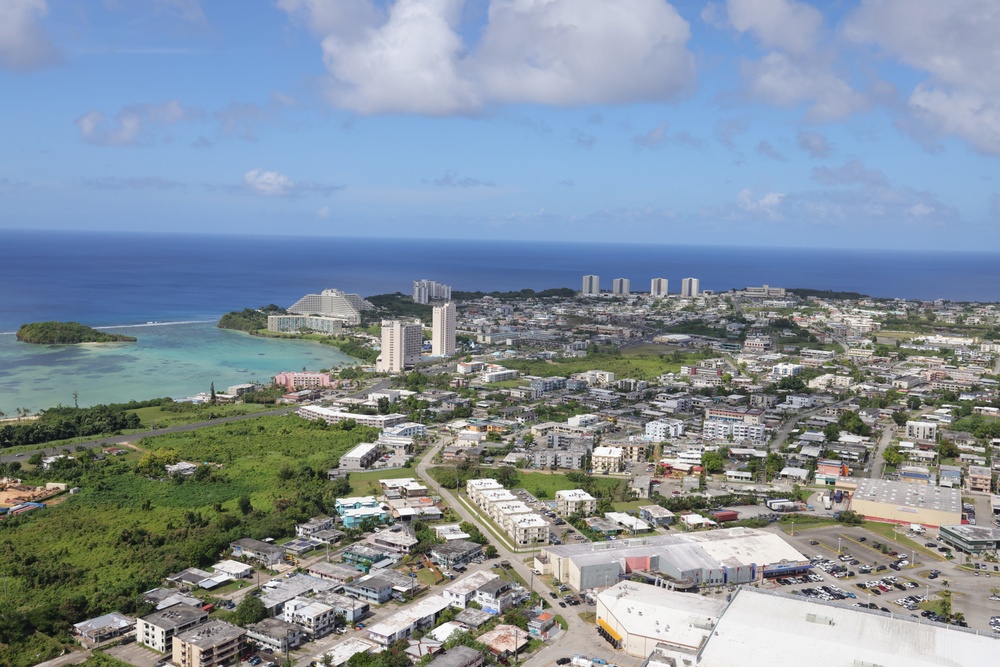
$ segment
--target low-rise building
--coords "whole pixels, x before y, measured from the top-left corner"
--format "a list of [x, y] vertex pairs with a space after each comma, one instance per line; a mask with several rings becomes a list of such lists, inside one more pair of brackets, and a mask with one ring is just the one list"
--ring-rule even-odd
[[600, 446], [593, 449], [591, 460], [591, 467], [594, 471], [609, 472], [617, 472], [620, 468], [623, 462], [623, 453], [621, 448], [617, 447], [608, 447]]
[[491, 581], [499, 579], [498, 575], [488, 571], [477, 571], [459, 579], [446, 587], [443, 592], [444, 597], [453, 608], [466, 609], [469, 602], [475, 599], [476, 591], [482, 586]]
[[308, 575], [324, 580], [344, 584], [352, 582], [361, 576], [357, 569], [349, 565], [321, 561], [309, 566], [306, 569]]
[[369, 639], [382, 646], [388, 646], [400, 639], [408, 638], [413, 632], [433, 627], [440, 613], [449, 607], [449, 602], [441, 595], [433, 595], [419, 600], [368, 628]]
[[377, 443], [360, 443], [340, 458], [339, 465], [341, 468], [354, 469], [364, 469], [369, 468], [372, 464], [378, 460], [381, 454], [381, 446]]
[[123, 615], [117, 612], [107, 614], [75, 624], [73, 632], [78, 638], [82, 646], [86, 648], [91, 648], [105, 642], [132, 632], [136, 626], [136, 620]]
[[984, 526], [964, 525], [958, 525], [940, 526], [939, 535], [943, 542], [963, 552], [973, 554], [980, 554], [987, 551], [995, 551], [1000, 549], [1000, 528], [992, 528]]
[[647, 505], [638, 507], [639, 513], [639, 517], [643, 520], [654, 526], [667, 526], [673, 523], [675, 518], [674, 513], [658, 505]]
[[648, 422], [645, 426], [645, 435], [647, 439], [656, 442], [661, 442], [680, 437], [684, 434], [684, 421], [677, 419], [659, 419], [654, 421]]
[[382, 604], [389, 601], [392, 597], [393, 591], [393, 582], [377, 575], [370, 575], [344, 586], [344, 591], [346, 595], [375, 604]]
[[482, 554], [482, 545], [466, 540], [449, 540], [442, 544], [434, 545], [428, 553], [432, 561], [445, 568], [451, 568], [457, 565], [465, 565]]
[[481, 667], [485, 661], [485, 656], [477, 650], [464, 646], [459, 645], [453, 647], [442, 653], [439, 653], [431, 662], [427, 663], [426, 667]]
[[968, 487], [971, 492], [990, 494], [992, 483], [992, 474], [990, 469], [986, 467], [970, 465], [968, 469], [966, 478]]
[[176, 604], [172, 606], [139, 618], [136, 624], [136, 641], [162, 653], [170, 653], [173, 645], [173, 638], [178, 634], [200, 625], [208, 621], [208, 612], [197, 607], [184, 604]]
[[175, 667], [212, 667], [232, 664], [238, 661], [246, 632], [241, 628], [222, 621], [212, 621], [200, 626], [176, 635], [172, 647], [172, 659]]
[[301, 628], [312, 641], [323, 636], [333, 630], [337, 611], [332, 606], [317, 600], [306, 598], [296, 598], [286, 602], [280, 619], [289, 623], [293, 623]]
[[524, 649], [530, 641], [530, 634], [526, 631], [512, 625], [500, 624], [478, 638], [479, 642], [486, 645], [498, 659], [505, 659]]
[[259, 622], [246, 627], [246, 638], [259, 648], [269, 650], [275, 653], [281, 653], [298, 648], [303, 640], [303, 631], [298, 625], [274, 618], [266, 618]]
[[572, 490], [560, 490], [555, 492], [556, 506], [556, 512], [563, 516], [569, 516], [573, 514], [580, 513], [586, 516], [594, 513], [596, 510], [597, 501], [592, 495], [581, 489], [574, 489]]
[[253, 539], [248, 538], [244, 538], [231, 543], [230, 547], [234, 557], [252, 560], [269, 567], [284, 561], [285, 557], [285, 549], [274, 544]]

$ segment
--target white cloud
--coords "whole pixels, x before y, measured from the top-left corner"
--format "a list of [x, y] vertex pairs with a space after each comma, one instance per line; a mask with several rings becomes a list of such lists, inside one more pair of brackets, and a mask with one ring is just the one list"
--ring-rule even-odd
[[[330, 185], [308, 181], [295, 182], [288, 176], [276, 171], [270, 171], [259, 168], [255, 168], [244, 173], [241, 187], [234, 188], [227, 186], [226, 189], [238, 191], [247, 191], [258, 195], [270, 197], [289, 197], [310, 194], [328, 195], [343, 189], [344, 186]], [[322, 213], [324, 207], [319, 210], [318, 214]]]
[[756, 216], [762, 215], [771, 220], [782, 220], [784, 215], [778, 210], [785, 196], [784, 194], [770, 191], [759, 196], [749, 188], [745, 188], [737, 194], [736, 204], [739, 209]]
[[998, 47], [997, 27], [1000, 23], [1000, 5], [994, 0], [969, 0], [959, 3], [930, 0], [862, 0], [861, 5], [846, 19], [844, 34], [856, 43], [871, 43], [909, 67], [927, 73], [928, 79], [915, 85], [908, 99], [908, 113], [917, 123], [901, 122], [901, 126], [912, 131], [959, 137], [984, 154], [1000, 155], [1000, 51]]
[[81, 139], [88, 143], [105, 146], [126, 146], [149, 142], [151, 133], [154, 129], [174, 124], [181, 121], [200, 117], [204, 114], [198, 109], [186, 108], [176, 99], [161, 104], [149, 104], [127, 105], [111, 118], [98, 110], [90, 110], [74, 121], [79, 131]]
[[0, 4], [0, 68], [18, 72], [29, 71], [60, 63], [61, 57], [42, 26], [41, 20], [48, 12], [47, 0], [3, 0]]
[[[775, 106], [788, 107], [807, 105], [807, 119], [823, 122], [841, 118], [869, 106], [868, 98], [854, 90], [851, 85], [838, 75], [834, 67], [834, 54], [826, 48], [822, 13], [810, 5], [792, 0], [727, 0], [726, 11], [729, 25], [740, 34], [751, 34], [767, 53], [758, 60], [745, 60], [741, 66], [745, 94], [751, 99]], [[720, 20], [717, 11], [708, 13], [712, 25], [717, 25]]]
[[826, 158], [830, 153], [831, 149], [827, 141], [823, 135], [814, 131], [800, 131], [797, 135], [797, 143], [800, 149], [807, 152], [812, 158]]
[[275, 171], [266, 171], [260, 168], [256, 168], [246, 172], [243, 176], [243, 185], [252, 192], [265, 196], [285, 196], [292, 193], [295, 183], [287, 176]]
[[693, 55], [685, 48], [690, 36], [689, 26], [672, 6], [660, 0], [619, 0], [613, 4], [600, 0], [490, 0], [486, 24], [477, 43], [467, 45], [460, 35], [463, 0], [393, 0], [383, 12], [368, 0], [279, 0], [278, 6], [296, 18], [303, 18], [322, 39], [325, 64], [330, 75], [329, 94], [334, 104], [363, 113], [472, 114], [492, 104], [578, 105], [673, 100], [692, 91], [695, 72]]

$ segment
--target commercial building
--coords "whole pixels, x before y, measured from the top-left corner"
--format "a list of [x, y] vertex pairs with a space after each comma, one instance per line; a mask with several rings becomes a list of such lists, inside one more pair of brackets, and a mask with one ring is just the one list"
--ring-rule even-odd
[[172, 660], [175, 667], [212, 667], [232, 664], [238, 661], [246, 632], [241, 628], [222, 621], [212, 621], [203, 625], [174, 636], [172, 650]]
[[286, 333], [297, 333], [312, 332], [333, 335], [341, 334], [345, 325], [360, 323], [360, 316], [355, 323], [352, 318], [334, 317], [318, 315], [304, 315], [287, 314], [283, 315], [267, 315], [267, 330], [271, 332]]
[[453, 356], [456, 351], [456, 320], [457, 306], [452, 301], [443, 305], [434, 307], [432, 318], [432, 355], [437, 356]]
[[630, 280], [626, 278], [618, 278], [613, 279], [612, 294], [620, 296], [630, 296]]
[[173, 645], [173, 638], [178, 634], [208, 621], [208, 612], [197, 607], [184, 604], [176, 604], [167, 608], [137, 619], [136, 626], [136, 641], [162, 653], [170, 653]]
[[966, 525], [958, 525], [940, 526], [939, 536], [943, 542], [961, 551], [972, 554], [978, 554], [988, 551], [995, 551], [1000, 549], [1000, 528], [992, 528], [984, 526]]
[[962, 503], [960, 489], [888, 480], [861, 478], [840, 478], [835, 486], [839, 489], [852, 491], [849, 508], [871, 520], [902, 524], [919, 524], [933, 527], [961, 524]]
[[318, 294], [307, 294], [287, 309], [288, 313], [306, 315], [319, 315], [339, 319], [348, 324], [355, 325], [360, 324], [362, 311], [373, 309], [372, 305], [356, 294], [347, 294], [337, 289], [327, 289]]
[[693, 657], [704, 645], [727, 605], [724, 599], [674, 591], [648, 584], [624, 581], [597, 594], [596, 617], [599, 633], [614, 646], [630, 656], [645, 658], [660, 644], [672, 653], [679, 653]]
[[684, 297], [697, 297], [700, 292], [700, 280], [692, 277], [682, 279], [681, 296]]
[[422, 344], [422, 326], [418, 323], [407, 323], [397, 320], [383, 320], [381, 326], [381, 351], [376, 363], [376, 371], [381, 372], [398, 373], [414, 366], [420, 359]]
[[582, 292], [583, 295], [596, 295], [600, 294], [600, 281], [599, 276], [595, 275], [583, 275]]
[[586, 516], [593, 514], [596, 510], [597, 502], [593, 496], [581, 489], [576, 489], [572, 490], [562, 490], [556, 491], [555, 497], [556, 503], [556, 512], [563, 516], [569, 516], [576, 513], [580, 513]]
[[767, 577], [806, 571], [811, 565], [804, 556], [776, 534], [741, 527], [708, 531], [632, 538], [613, 541], [543, 547], [541, 558], [536, 558], [534, 566], [579, 590], [602, 588], [615, 584], [620, 577], [638, 573], [678, 588], [706, 585], [730, 585], [755, 582]]
[[336, 386], [340, 381], [332, 372], [291, 371], [287, 371], [275, 375], [273, 379], [274, 384], [285, 387], [288, 391], [294, 391], [304, 389], [313, 389]]
[[[801, 663], [804, 657], [812, 667], [940, 667], [944, 665], [982, 665], [985, 656], [996, 656], [1000, 647], [998, 640], [986, 633], [970, 631], [911, 617], [906, 614], [894, 614], [826, 603], [799, 596], [742, 587], [736, 593], [698, 656], [697, 667], [788, 667]], [[647, 667], [684, 664], [679, 660], [660, 660], [654, 652]]]
[[663, 297], [667, 296], [669, 292], [668, 288], [669, 284], [667, 278], [655, 278], [651, 280], [650, 293], [652, 297]]
[[451, 286], [431, 280], [423, 279], [413, 282], [413, 302], [421, 304], [427, 304], [433, 301], [443, 301], [447, 302], [451, 301], [451, 294], [452, 290]]
[[661, 442], [682, 436], [684, 433], [684, 421], [676, 419], [659, 419], [647, 423], [645, 426], [645, 435], [647, 439], [658, 442]]

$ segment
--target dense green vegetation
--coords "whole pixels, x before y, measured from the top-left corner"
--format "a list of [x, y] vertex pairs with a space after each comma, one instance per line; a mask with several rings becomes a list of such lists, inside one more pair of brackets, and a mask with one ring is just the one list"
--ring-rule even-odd
[[629, 378], [651, 380], [664, 373], [680, 371], [681, 362], [705, 358], [699, 354], [677, 355], [655, 352], [646, 347], [633, 349], [629, 348], [615, 354], [590, 354], [583, 358], [561, 358], [550, 361], [542, 360], [512, 359], [502, 362], [506, 367], [518, 370], [524, 374], [544, 376], [565, 376], [595, 369], [613, 372], [620, 378]]
[[131, 336], [102, 332], [85, 325], [73, 322], [46, 321], [42, 322], [23, 324], [16, 333], [17, 341], [36, 344], [69, 344], [92, 343], [125, 342], [136, 342], [136, 338]]
[[365, 339], [351, 336], [335, 336], [326, 338], [319, 340], [323, 344], [333, 346], [337, 348], [343, 353], [351, 357], [362, 360], [371, 364], [375, 362], [380, 352], [370, 347]]
[[804, 288], [792, 288], [786, 290], [787, 292], [803, 298], [818, 297], [818, 298], [836, 300], [859, 300], [867, 298], [867, 296], [856, 292], [843, 291], [823, 290]]
[[218, 328], [236, 330], [251, 333], [267, 328], [267, 316], [273, 314], [283, 314], [287, 311], [273, 303], [258, 309], [245, 308], [241, 311], [233, 311], [223, 315], [217, 325]]
[[578, 292], [572, 289], [563, 287], [564, 288], [551, 288], [539, 291], [527, 288], [517, 291], [512, 291], [502, 292], [498, 291], [488, 292], [477, 291], [473, 292], [465, 291], [452, 291], [452, 298], [456, 300], [470, 300], [479, 299], [487, 296], [502, 300], [522, 300], [536, 298], [574, 298]]
[[[326, 470], [337, 463], [340, 456], [357, 443], [374, 438], [378, 433], [348, 421], [333, 427], [289, 415], [266, 417], [140, 440], [137, 445], [147, 451], [138, 463], [125, 456], [93, 461], [84, 451], [57, 462], [48, 470], [21, 471], [26, 483], [66, 482], [82, 491], [44, 510], [0, 521], [0, 573], [7, 581], [7, 602], [0, 610], [0, 665], [34, 664], [47, 656], [43, 655], [27, 663], [19, 660], [27, 648], [25, 643], [46, 635], [67, 642], [70, 624], [114, 610], [132, 614], [144, 609], [138, 594], [157, 585], [163, 576], [191, 566], [205, 567], [214, 563], [230, 542], [241, 537], [278, 538], [293, 535], [295, 523], [332, 510], [336, 489], [326, 478]], [[162, 462], [181, 459], [201, 464], [191, 478], [164, 478]]]
[[407, 318], [411, 319], [418, 318], [427, 325], [431, 323], [433, 309], [431, 305], [415, 303], [410, 295], [397, 292], [395, 293], [370, 296], [365, 299], [376, 308], [372, 311], [364, 311], [362, 315], [364, 323], [377, 322], [384, 318]]
[[59, 406], [45, 410], [36, 419], [25, 422], [6, 423], [0, 429], [0, 448], [37, 444], [84, 436], [96, 436], [116, 434], [123, 430], [141, 428], [141, 421], [134, 411], [141, 408], [173, 404], [172, 399], [164, 398], [141, 402], [133, 401], [122, 404], [108, 404], [85, 408]]
[[745, 337], [745, 329], [738, 333], [731, 333], [724, 327], [712, 325], [701, 319], [696, 319], [671, 325], [663, 330], [670, 333], [683, 334], [719, 338], [725, 338], [730, 337], [734, 339], [741, 339]]

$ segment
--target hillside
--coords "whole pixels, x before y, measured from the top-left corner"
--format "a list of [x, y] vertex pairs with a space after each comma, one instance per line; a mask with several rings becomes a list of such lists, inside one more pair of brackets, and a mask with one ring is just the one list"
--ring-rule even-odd
[[136, 342], [137, 338], [125, 335], [102, 332], [85, 325], [74, 322], [66, 322], [49, 321], [23, 324], [15, 334], [18, 341], [35, 344], [69, 344], [123, 342]]

